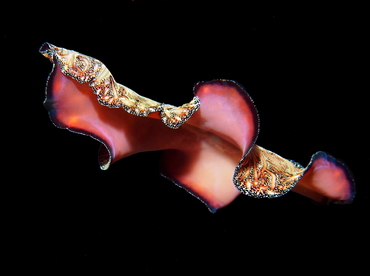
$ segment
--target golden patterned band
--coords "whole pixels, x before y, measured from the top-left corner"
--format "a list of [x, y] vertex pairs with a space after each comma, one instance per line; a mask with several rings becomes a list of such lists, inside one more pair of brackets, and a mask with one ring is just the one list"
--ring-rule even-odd
[[297, 163], [283, 158], [278, 155], [259, 146], [255, 145], [251, 150], [248, 155], [242, 159], [235, 171], [234, 181], [235, 186], [244, 194], [258, 198], [269, 198], [278, 197], [286, 193], [291, 190], [302, 176], [305, 169]]
[[61, 68], [61, 72], [65, 75], [70, 77], [81, 83], [88, 83], [96, 95], [99, 103], [110, 108], [122, 108], [131, 114], [138, 116], [147, 116], [151, 113], [156, 112], [160, 112], [160, 116], [162, 120], [168, 127], [176, 129], [188, 120], [194, 112], [198, 110], [200, 106], [200, 102], [199, 98], [195, 96], [191, 102], [178, 107], [167, 104], [160, 103], [145, 97], [141, 96], [127, 87], [116, 82], [107, 67], [100, 61], [94, 58], [78, 53], [78, 52], [58, 47], [48, 43], [44, 43], [40, 49], [40, 53], [53, 62], [58, 62]]

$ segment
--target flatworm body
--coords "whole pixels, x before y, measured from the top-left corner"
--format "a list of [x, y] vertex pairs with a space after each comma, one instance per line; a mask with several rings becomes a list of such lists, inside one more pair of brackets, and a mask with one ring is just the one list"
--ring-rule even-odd
[[350, 172], [345, 165], [323, 152], [315, 154], [306, 168], [295, 162], [284, 158], [255, 144], [259, 130], [259, 123], [257, 110], [251, 98], [242, 87], [233, 81], [219, 80], [198, 83], [194, 88], [194, 96], [192, 101], [179, 107], [153, 101], [116, 82], [107, 68], [99, 60], [46, 43], [39, 49], [54, 65], [47, 84], [45, 105], [55, 126], [93, 137], [102, 143], [99, 153], [99, 164], [102, 169], [107, 169], [111, 163], [137, 152], [161, 150], [162, 154], [160, 164], [161, 174], [203, 201], [212, 212], [229, 204], [240, 194], [261, 198], [272, 198], [281, 196], [292, 190], [306, 196], [319, 203], [348, 203], [353, 200], [355, 193], [354, 182]]

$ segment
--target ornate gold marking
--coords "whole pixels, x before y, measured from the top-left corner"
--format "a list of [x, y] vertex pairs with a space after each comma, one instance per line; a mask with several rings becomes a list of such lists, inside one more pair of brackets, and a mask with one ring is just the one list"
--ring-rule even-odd
[[99, 103], [110, 108], [122, 108], [129, 113], [138, 116], [147, 116], [151, 113], [156, 112], [160, 112], [161, 119], [168, 127], [176, 129], [188, 120], [194, 112], [198, 110], [200, 106], [200, 102], [199, 98], [195, 96], [191, 102], [178, 107], [167, 104], [163, 104], [142, 96], [130, 89], [116, 82], [110, 72], [104, 64], [98, 60], [71, 50], [58, 47], [48, 43], [46, 43], [39, 49], [42, 54], [54, 63], [56, 61], [60, 66], [63, 74], [72, 78], [81, 83], [88, 83], [96, 95]]
[[248, 154], [241, 161], [235, 170], [234, 177], [234, 184], [241, 192], [247, 195], [258, 198], [269, 198], [278, 197], [283, 195], [293, 188], [301, 177], [304, 170], [302, 166], [297, 163], [285, 159], [278, 155], [259, 146], [255, 145]]

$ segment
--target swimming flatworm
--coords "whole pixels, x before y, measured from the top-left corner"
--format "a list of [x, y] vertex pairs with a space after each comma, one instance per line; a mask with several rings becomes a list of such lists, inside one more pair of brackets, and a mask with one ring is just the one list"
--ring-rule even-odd
[[314, 155], [306, 168], [295, 162], [286, 159], [255, 144], [259, 129], [259, 120], [257, 110], [252, 100], [245, 90], [236, 82], [228, 80], [215, 80], [196, 84], [194, 88], [194, 97], [190, 102], [178, 107], [149, 99], [116, 82], [112, 75], [103, 63], [96, 59], [76, 52], [45, 43], [39, 51], [53, 63], [53, 69], [47, 81], [45, 105], [52, 121], [57, 127], [93, 137], [101, 143], [98, 158], [101, 169], [107, 169], [113, 163], [120, 159], [138, 152], [162, 150], [160, 169], [162, 175], [182, 187], [205, 203], [212, 212], [231, 203], [238, 195], [243, 194], [258, 198], [272, 198], [282, 196], [291, 190], [306, 196], [319, 203], [349, 203], [353, 200], [355, 193], [354, 181], [350, 172], [345, 165], [326, 153], [320, 151]]

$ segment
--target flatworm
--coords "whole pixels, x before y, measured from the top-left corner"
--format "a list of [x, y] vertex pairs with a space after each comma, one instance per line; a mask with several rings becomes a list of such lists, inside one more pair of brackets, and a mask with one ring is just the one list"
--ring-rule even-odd
[[212, 212], [231, 203], [238, 195], [243, 194], [258, 198], [273, 198], [281, 196], [292, 190], [306, 196], [319, 203], [350, 203], [355, 195], [354, 181], [351, 173], [345, 165], [326, 153], [320, 151], [314, 155], [306, 168], [295, 162], [286, 159], [255, 144], [259, 130], [259, 122], [257, 110], [250, 96], [238, 83], [228, 80], [215, 80], [207, 82], [199, 82], [194, 88], [194, 97], [190, 102], [178, 107], [151, 100], [116, 82], [112, 75], [103, 63], [96, 59], [76, 52], [45, 43], [40, 49], [41, 53], [53, 63], [53, 69], [49, 76], [47, 83], [45, 105], [52, 121], [57, 127], [93, 137], [102, 143], [98, 158], [101, 169], [107, 169], [113, 163], [120, 159], [138, 152], [162, 150], [160, 165], [161, 174], [203, 201]]

